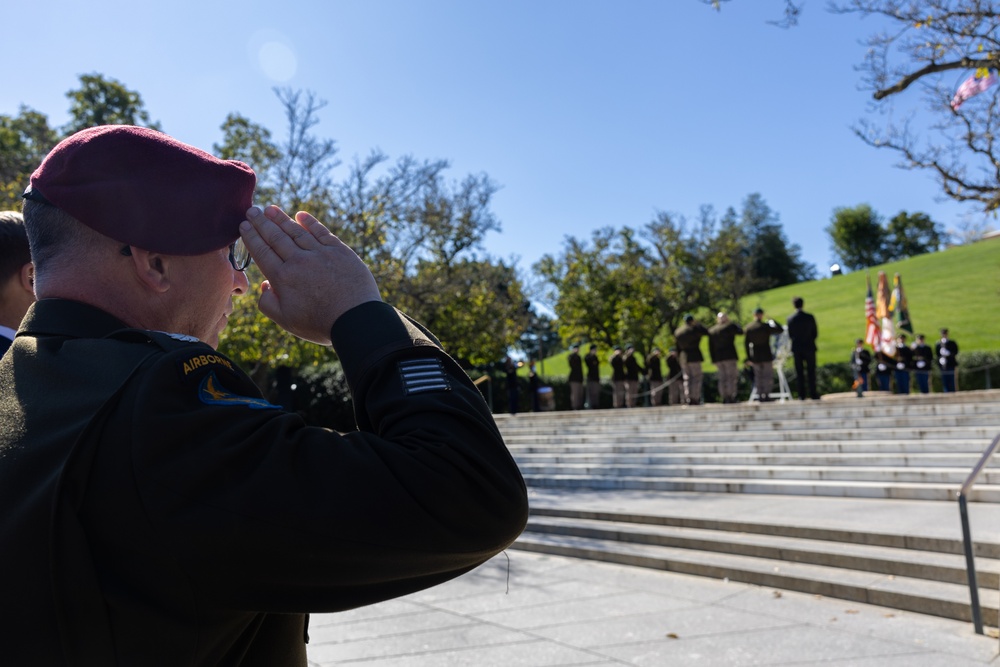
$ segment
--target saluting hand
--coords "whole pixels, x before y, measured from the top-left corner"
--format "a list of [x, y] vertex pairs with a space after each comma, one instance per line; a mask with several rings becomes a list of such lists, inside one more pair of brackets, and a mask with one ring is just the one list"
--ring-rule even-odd
[[247, 210], [247, 221], [240, 224], [240, 233], [251, 255], [266, 278], [262, 283], [258, 306], [261, 312], [289, 332], [301, 338], [324, 345], [330, 344], [330, 331], [335, 321], [348, 310], [365, 302], [381, 300], [379, 289], [371, 272], [357, 254], [310, 214], [300, 211], [293, 220], [278, 207], [269, 205], [262, 212], [257, 206]]

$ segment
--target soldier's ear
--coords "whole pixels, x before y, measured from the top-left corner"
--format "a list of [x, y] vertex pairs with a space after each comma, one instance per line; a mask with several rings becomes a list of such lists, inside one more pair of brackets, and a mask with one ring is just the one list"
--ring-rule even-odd
[[170, 286], [167, 269], [169, 258], [163, 255], [135, 247], [130, 247], [133, 271], [138, 281], [150, 290], [160, 293], [166, 292]]

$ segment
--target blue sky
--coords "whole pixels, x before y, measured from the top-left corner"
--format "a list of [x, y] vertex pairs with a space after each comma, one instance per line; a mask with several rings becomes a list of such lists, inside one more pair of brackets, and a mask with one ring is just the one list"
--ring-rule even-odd
[[[326, 101], [316, 132], [337, 141], [343, 163], [378, 148], [390, 156], [450, 160], [452, 179], [483, 171], [501, 186], [492, 206], [504, 229], [487, 237], [486, 250], [527, 270], [543, 254], [559, 254], [567, 235], [588, 239], [597, 227], [643, 226], [661, 210], [695, 219], [702, 204], [721, 212], [756, 191], [778, 215], [788, 238], [823, 275], [833, 259], [825, 232], [834, 208], [867, 203], [888, 219], [901, 210], [922, 211], [951, 229], [974, 209], [940, 199], [938, 186], [928, 174], [897, 169], [895, 155], [865, 146], [849, 128], [869, 112], [869, 95], [858, 90], [863, 38], [876, 28], [874, 22], [826, 13], [819, 1], [808, 2], [799, 27], [783, 31], [765, 22], [781, 15], [780, 0], [734, 0], [719, 13], [695, 0], [504, 0], [338, 0], [114, 2], [107, 0], [16, 0], [18, 23], [5, 30], [6, 65], [0, 74], [0, 113], [15, 114], [22, 103], [48, 115], [53, 126], [67, 122], [67, 91], [78, 86], [79, 74], [98, 72], [140, 93], [151, 116], [175, 137], [208, 150], [222, 138], [219, 127], [229, 112], [239, 112], [284, 137], [285, 121], [273, 86], [310, 90]], [[921, 105], [915, 92], [900, 101], [905, 108]]]

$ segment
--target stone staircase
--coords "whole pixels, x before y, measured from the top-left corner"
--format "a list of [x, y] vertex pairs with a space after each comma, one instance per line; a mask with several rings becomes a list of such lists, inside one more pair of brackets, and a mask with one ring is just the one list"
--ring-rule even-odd
[[[681, 572], [810, 593], [963, 620], [971, 620], [966, 568], [958, 517], [957, 491], [994, 437], [1000, 434], [1000, 390], [926, 396], [837, 396], [818, 401], [497, 415], [498, 423], [532, 493], [531, 519], [515, 548]], [[984, 624], [997, 627], [1000, 617], [1000, 453], [982, 473], [968, 498], [971, 512], [988, 518], [974, 528], [976, 567]], [[803, 509], [809, 503], [818, 508], [807, 520], [782, 507]], [[729, 509], [714, 514], [692, 511], [722, 501]], [[771, 508], [754, 519], [753, 502]], [[925, 514], [927, 530], [911, 526]]]

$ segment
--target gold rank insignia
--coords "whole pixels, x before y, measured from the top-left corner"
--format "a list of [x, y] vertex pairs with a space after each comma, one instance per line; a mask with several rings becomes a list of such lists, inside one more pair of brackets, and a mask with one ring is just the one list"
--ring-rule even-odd
[[280, 409], [280, 407], [272, 404], [264, 399], [235, 394], [225, 389], [213, 371], [203, 378], [199, 388], [199, 397], [202, 402], [209, 405], [215, 405], [244, 406], [253, 409]]

